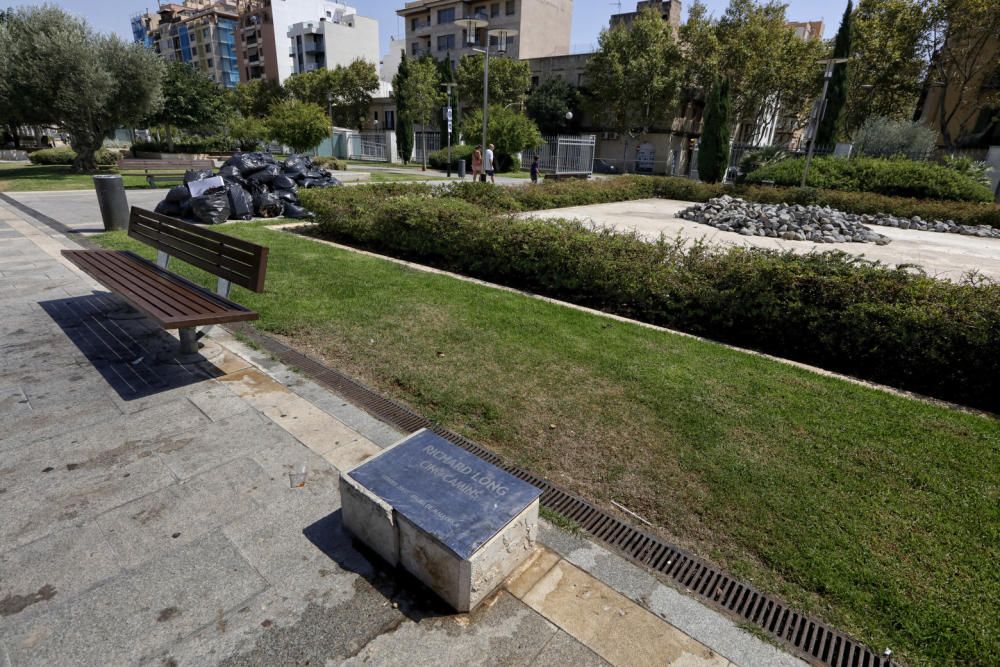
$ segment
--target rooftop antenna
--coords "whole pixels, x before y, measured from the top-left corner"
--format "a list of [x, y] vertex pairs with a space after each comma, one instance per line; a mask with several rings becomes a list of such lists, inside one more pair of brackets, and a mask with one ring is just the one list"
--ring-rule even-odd
[[618, 13], [622, 13], [622, 4], [621, 0], [616, 1], [618, 2], [614, 2], [608, 3], [612, 6], [616, 6], [618, 10]]

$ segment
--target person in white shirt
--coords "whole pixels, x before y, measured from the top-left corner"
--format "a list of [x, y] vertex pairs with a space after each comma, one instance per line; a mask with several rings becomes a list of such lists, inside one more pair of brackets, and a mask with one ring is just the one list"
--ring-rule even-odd
[[491, 142], [487, 148], [484, 161], [484, 171], [490, 177], [490, 182], [495, 184], [495, 176], [494, 153], [494, 146]]

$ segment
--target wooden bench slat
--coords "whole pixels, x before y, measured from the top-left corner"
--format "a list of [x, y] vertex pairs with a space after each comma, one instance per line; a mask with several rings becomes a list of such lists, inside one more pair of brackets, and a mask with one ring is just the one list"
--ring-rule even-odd
[[141, 226], [164, 230], [164, 226], [172, 233], [185, 234], [197, 239], [199, 243], [211, 241], [211, 242], [240, 250], [258, 259], [266, 248], [257, 244], [224, 234], [204, 226], [192, 224], [173, 218], [135, 207], [132, 207], [130, 225], [135, 221]]
[[238, 284], [237, 278], [246, 281], [252, 281], [254, 274], [254, 267], [250, 262], [253, 258], [247, 257], [248, 261], [242, 261], [223, 254], [222, 251], [214, 251], [180, 239], [171, 234], [145, 229], [131, 235], [155, 247], [157, 241], [162, 243], [162, 247], [169, 246], [168, 254], [176, 258], [196, 266], [200, 266], [199, 261], [226, 270], [212, 273], [225, 273], [220, 276]]
[[98, 252], [87, 259], [102, 267], [107, 275], [123, 279], [128, 278], [136, 285], [142, 287], [151, 295], [151, 299], [158, 301], [162, 312], [184, 316], [197, 314], [201, 312], [214, 312], [222, 310], [217, 302], [202, 297], [196, 293], [179, 293], [175, 292], [176, 282], [149, 270], [141, 263], [146, 261], [130, 253]]
[[155, 264], [130, 252], [108, 251], [62, 250], [63, 255], [103, 285], [119, 294], [134, 307], [153, 319], [165, 328], [180, 328], [258, 319], [256, 313], [160, 268]]

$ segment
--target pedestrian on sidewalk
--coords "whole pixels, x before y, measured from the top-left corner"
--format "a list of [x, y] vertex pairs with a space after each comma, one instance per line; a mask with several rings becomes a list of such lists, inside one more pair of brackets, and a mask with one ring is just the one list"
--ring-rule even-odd
[[482, 153], [480, 145], [476, 145], [471, 158], [472, 181], [475, 182], [482, 171]]
[[491, 183], [495, 184], [495, 169], [494, 144], [490, 143], [488, 146], [485, 157], [484, 166], [486, 175], [488, 175]]
[[538, 184], [539, 161], [539, 157], [535, 155], [532, 162], [530, 169], [530, 177], [533, 184]]

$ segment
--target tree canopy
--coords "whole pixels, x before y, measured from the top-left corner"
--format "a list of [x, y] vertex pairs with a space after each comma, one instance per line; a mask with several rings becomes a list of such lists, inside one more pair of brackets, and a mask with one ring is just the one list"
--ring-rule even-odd
[[[850, 63], [834, 64], [834, 69], [827, 89], [825, 113], [819, 124], [816, 137], [816, 143], [822, 146], [829, 146], [836, 141], [841, 132], [841, 118], [847, 94], [847, 81]], [[851, 24], [853, 8], [852, 0], [848, 0], [839, 28], [834, 41], [833, 58], [848, 58], [851, 54]]]
[[[430, 56], [418, 59], [407, 60], [406, 78], [397, 76], [398, 89], [396, 87], [397, 103], [402, 100], [405, 111], [409, 119], [427, 129], [432, 125], [436, 113], [445, 101], [445, 95], [440, 86], [440, 76], [436, 62]], [[424, 168], [426, 168], [426, 150], [423, 151]]]
[[346, 127], [363, 127], [374, 93], [378, 91], [379, 86], [377, 70], [373, 64], [362, 59], [356, 59], [347, 67], [339, 65], [333, 70], [319, 69], [293, 75], [285, 82], [285, 88], [290, 95], [300, 101], [314, 104], [328, 110], [332, 104], [332, 119], [335, 124]]
[[54, 7], [44, 6], [20, 8], [0, 24], [0, 96], [16, 115], [18, 123], [55, 124], [69, 133], [76, 158], [72, 168], [77, 171], [91, 171], [97, 168], [94, 156], [106, 136], [119, 126], [134, 126], [161, 109], [163, 104], [162, 82], [165, 64], [160, 57], [139, 45], [127, 44], [117, 37], [95, 34], [86, 23]]
[[185, 130], [214, 129], [223, 121], [226, 102], [225, 94], [223, 88], [213, 81], [194, 65], [180, 61], [167, 61], [163, 85], [164, 104], [161, 110], [150, 118], [149, 122], [155, 125], [165, 125], [168, 129], [168, 141], [172, 141], [171, 127]]
[[[522, 150], [535, 148], [543, 143], [542, 136], [534, 122], [516, 110], [493, 104], [489, 109], [487, 125], [487, 141], [494, 144], [500, 171], [506, 171], [519, 165], [519, 157]], [[479, 137], [482, 125], [482, 111], [478, 109], [465, 115], [463, 130], [467, 136]]]
[[272, 108], [266, 122], [270, 137], [274, 140], [289, 146], [298, 152], [308, 151], [316, 147], [328, 134], [330, 130], [328, 118], [322, 107], [312, 103], [291, 99], [276, 103]]
[[[523, 102], [530, 87], [531, 74], [529, 62], [503, 57], [491, 57], [489, 65], [489, 103], [501, 106], [519, 104]], [[481, 107], [483, 96], [484, 56], [480, 54], [462, 56], [458, 64], [456, 75], [460, 97], [469, 108]]]
[[233, 89], [227, 91], [229, 106], [237, 111], [244, 117], [250, 117], [263, 118], [267, 116], [272, 105], [287, 98], [288, 92], [276, 81], [261, 79], [256, 79], [246, 82], [241, 82]]
[[[579, 90], [562, 79], [554, 78], [543, 82], [534, 89], [527, 98], [526, 109], [528, 116], [534, 120], [543, 134], [552, 135], [570, 132], [579, 125], [581, 97]], [[566, 119], [567, 112], [574, 114], [572, 119]]]
[[396, 103], [396, 110], [397, 114], [395, 131], [397, 142], [397, 149], [399, 156], [406, 165], [409, 161], [413, 152], [414, 131], [408, 96], [410, 90], [409, 75], [409, 65], [410, 61], [404, 52], [393, 80], [393, 97]]

